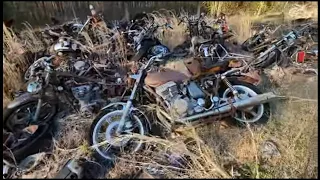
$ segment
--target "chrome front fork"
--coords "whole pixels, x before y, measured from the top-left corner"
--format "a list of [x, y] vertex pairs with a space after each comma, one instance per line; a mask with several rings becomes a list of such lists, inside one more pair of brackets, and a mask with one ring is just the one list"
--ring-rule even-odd
[[122, 115], [120, 120], [119, 125], [116, 132], [117, 134], [121, 134], [122, 131], [123, 133], [124, 127], [125, 125], [129, 114], [132, 106], [132, 101], [134, 100], [136, 92], [140, 82], [140, 80], [142, 76], [142, 72], [141, 70], [136, 78], [135, 76], [136, 81], [133, 89], [129, 99], [127, 102]]
[[40, 114], [40, 112], [42, 104], [42, 99], [40, 98], [39, 97], [36, 110], [35, 114], [33, 118], [33, 122], [36, 122], [37, 121]]

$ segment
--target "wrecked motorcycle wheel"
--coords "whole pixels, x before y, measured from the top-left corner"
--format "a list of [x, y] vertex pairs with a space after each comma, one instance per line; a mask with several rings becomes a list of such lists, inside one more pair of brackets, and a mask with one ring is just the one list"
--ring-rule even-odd
[[[35, 113], [37, 107], [38, 99], [36, 96], [31, 96], [25, 98], [29, 98], [28, 99], [18, 105], [14, 105], [11, 108], [10, 104], [3, 112], [3, 120], [4, 128], [12, 132], [18, 131], [23, 129], [29, 125], [34, 124], [38, 125], [41, 124], [49, 122], [53, 118], [57, 111], [57, 108], [55, 104], [50, 103], [50, 101], [48, 100], [43, 99], [43, 101], [40, 112], [39, 117], [39, 121], [35, 122], [32, 122], [32, 119]], [[15, 104], [15, 102], [11, 103]], [[22, 95], [21, 98], [23, 99]], [[19, 99], [16, 100], [19, 101]]]
[[[131, 138], [119, 138], [115, 136], [115, 132], [119, 124], [120, 118], [121, 120], [122, 110], [116, 110], [110, 111], [110, 109], [106, 109], [99, 114], [95, 119], [91, 126], [90, 133], [90, 145], [95, 146], [94, 148], [98, 155], [98, 159], [102, 158], [105, 160], [112, 160], [119, 154], [121, 150], [128, 152], [136, 152], [142, 148], [143, 144], [142, 140], [139, 140]], [[144, 119], [132, 113], [130, 117], [131, 120], [125, 125], [126, 133], [136, 133], [142, 135], [147, 135], [147, 128]]]
[[18, 138], [18, 142], [15, 142], [15, 144], [11, 143], [10, 146], [6, 145], [7, 148], [10, 148], [10, 150], [6, 149], [4, 149], [3, 153], [4, 157], [8, 157], [5, 159], [10, 159], [13, 154], [15, 161], [19, 162], [24, 159], [28, 156], [42, 151], [46, 151], [50, 149], [52, 136], [51, 131], [52, 130], [50, 125], [48, 124], [44, 124], [39, 126], [35, 132], [28, 137], [23, 137], [22, 139]]
[[281, 54], [282, 53], [278, 50], [275, 50], [271, 52], [264, 57], [260, 60], [259, 61], [254, 63], [253, 66], [257, 68], [266, 68], [272, 65], [273, 63], [278, 62], [279, 62]]
[[[233, 118], [234, 119], [242, 125], [246, 123], [254, 124], [258, 125], [259, 124], [265, 124], [270, 118], [270, 107], [269, 103], [265, 103], [257, 106], [247, 108], [243, 109], [237, 109]], [[252, 97], [262, 93], [257, 87], [249, 83], [244, 82], [237, 80], [230, 80], [230, 82], [235, 89], [239, 92], [240, 98], [240, 99], [244, 99]], [[224, 84], [220, 89], [219, 91], [220, 97], [225, 98], [233, 97], [233, 95], [231, 89], [226, 87]]]

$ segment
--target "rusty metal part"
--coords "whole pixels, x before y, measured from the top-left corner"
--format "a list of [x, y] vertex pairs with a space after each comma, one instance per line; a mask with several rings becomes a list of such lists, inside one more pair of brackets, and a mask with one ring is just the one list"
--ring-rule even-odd
[[151, 87], [157, 87], [167, 82], [172, 81], [183, 81], [189, 79], [186, 75], [178, 71], [176, 71], [167, 69], [163, 72], [148, 73], [147, 77], [145, 79], [145, 84]]
[[56, 75], [59, 76], [68, 77], [72, 77], [77, 78], [77, 79], [86, 81], [93, 82], [104, 85], [109, 86], [122, 86], [127, 84], [124, 83], [107, 83], [103, 82], [100, 80], [95, 79], [87, 77], [81, 76], [76, 75], [68, 72], [56, 72]]
[[255, 71], [251, 71], [247, 73], [241, 73], [241, 76], [237, 78], [241, 81], [247, 82], [251, 84], [257, 85], [261, 82], [261, 78], [259, 74], [259, 71], [257, 70], [253, 70]]

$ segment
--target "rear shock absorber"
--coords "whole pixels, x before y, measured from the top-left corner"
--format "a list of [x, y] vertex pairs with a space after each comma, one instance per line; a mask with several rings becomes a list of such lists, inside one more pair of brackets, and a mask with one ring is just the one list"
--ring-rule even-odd
[[234, 88], [230, 82], [226, 77], [227, 76], [221, 76], [222, 81], [225, 83], [228, 88], [230, 88], [230, 89], [235, 97], [240, 97], [237, 95], [239, 95], [238, 91]]

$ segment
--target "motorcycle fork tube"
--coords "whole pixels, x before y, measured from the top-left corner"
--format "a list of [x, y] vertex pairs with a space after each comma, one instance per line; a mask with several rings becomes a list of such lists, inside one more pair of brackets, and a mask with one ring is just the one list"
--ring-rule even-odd
[[44, 92], [45, 91], [42, 91], [39, 99], [38, 100], [37, 106], [35, 114], [33, 118], [33, 122], [36, 122], [37, 121], [40, 114], [40, 112], [42, 104], [42, 99]]
[[50, 68], [45, 71], [48, 71], [45, 77], [45, 79], [44, 83], [45, 83], [43, 88], [40, 92], [40, 98], [38, 100], [36, 111], [34, 116], [33, 119], [34, 122], [39, 119], [37, 118], [39, 117], [42, 104], [42, 100], [45, 94], [45, 90], [50, 81], [50, 77], [51, 77], [52, 70]]
[[227, 76], [221, 76], [221, 80], [225, 83], [228, 88], [230, 88], [230, 89], [232, 92], [234, 96], [234, 97], [238, 97], [238, 93], [239, 94], [237, 90], [234, 88], [230, 82], [226, 77]]
[[132, 101], [134, 100], [136, 92], [140, 84], [140, 80], [142, 79], [143, 72], [140, 71], [139, 75], [135, 83], [134, 87], [130, 96], [127, 102], [119, 123], [119, 125], [117, 129], [116, 133], [120, 134], [123, 131], [124, 127], [125, 124], [130, 110], [132, 106]]

